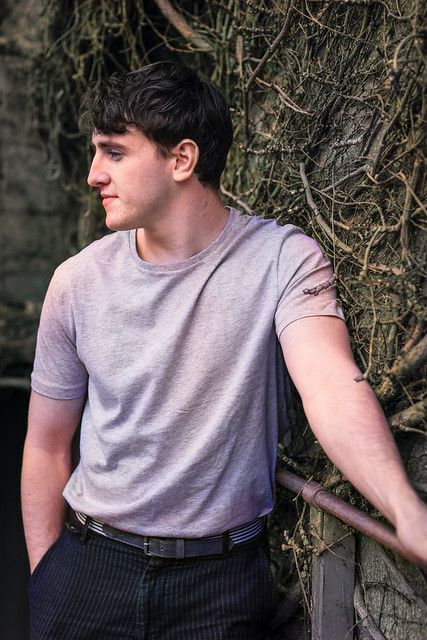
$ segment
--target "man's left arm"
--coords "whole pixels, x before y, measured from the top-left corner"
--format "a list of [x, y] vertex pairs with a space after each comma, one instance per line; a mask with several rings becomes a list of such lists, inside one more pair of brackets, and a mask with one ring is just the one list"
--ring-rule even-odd
[[287, 368], [301, 397], [307, 418], [318, 441], [328, 456], [354, 486], [395, 526], [397, 535], [413, 560], [427, 562], [427, 507], [416, 494], [408, 479], [400, 456], [383, 412], [373, 391], [366, 381], [355, 381], [360, 372], [352, 356], [346, 326], [340, 318], [329, 316], [315, 316], [302, 318], [289, 324], [281, 333], [280, 340]]

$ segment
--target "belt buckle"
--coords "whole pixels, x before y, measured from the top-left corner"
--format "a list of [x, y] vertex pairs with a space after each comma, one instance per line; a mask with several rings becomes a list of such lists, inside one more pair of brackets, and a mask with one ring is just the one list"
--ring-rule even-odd
[[144, 554], [151, 557], [163, 557], [167, 558], [170, 557], [169, 554], [165, 554], [160, 541], [158, 539], [148, 536], [143, 536], [143, 542], [142, 546]]
[[[148, 536], [143, 536], [143, 550], [145, 555], [152, 557], [156, 557], [174, 559], [182, 559], [186, 557], [185, 550], [185, 539], [165, 539], [163, 542], [162, 539], [153, 539]], [[173, 542], [175, 547], [174, 551], [170, 550], [171, 542]], [[154, 542], [154, 550], [153, 547], [152, 542]]]
[[144, 554], [149, 556], [153, 556], [154, 554], [150, 552], [150, 537], [146, 536], [144, 536], [143, 539], [143, 550]]

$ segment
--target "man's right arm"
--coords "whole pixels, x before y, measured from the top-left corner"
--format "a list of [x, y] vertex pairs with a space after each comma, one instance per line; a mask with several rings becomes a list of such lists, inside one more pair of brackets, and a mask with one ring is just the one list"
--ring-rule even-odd
[[43, 396], [32, 390], [29, 407], [28, 428], [24, 449], [21, 484], [21, 493], [23, 521], [31, 573], [47, 550], [61, 534], [64, 528], [66, 502], [62, 496], [62, 492], [72, 472], [72, 459], [71, 446], [74, 433], [79, 425], [86, 395], [70, 400], [57, 400]]

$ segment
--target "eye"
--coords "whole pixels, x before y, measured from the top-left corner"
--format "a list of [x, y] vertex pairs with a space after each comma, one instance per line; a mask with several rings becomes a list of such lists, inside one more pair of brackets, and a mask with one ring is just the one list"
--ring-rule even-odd
[[122, 154], [120, 152], [110, 149], [106, 151], [108, 155], [112, 160], [119, 160], [122, 156]]

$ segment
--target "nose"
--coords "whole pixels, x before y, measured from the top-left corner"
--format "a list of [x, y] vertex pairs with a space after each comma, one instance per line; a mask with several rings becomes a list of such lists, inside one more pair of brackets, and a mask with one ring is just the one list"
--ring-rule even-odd
[[106, 184], [110, 183], [110, 177], [107, 172], [103, 171], [95, 155], [93, 159], [89, 172], [87, 179], [88, 184], [93, 187], [99, 187]]

